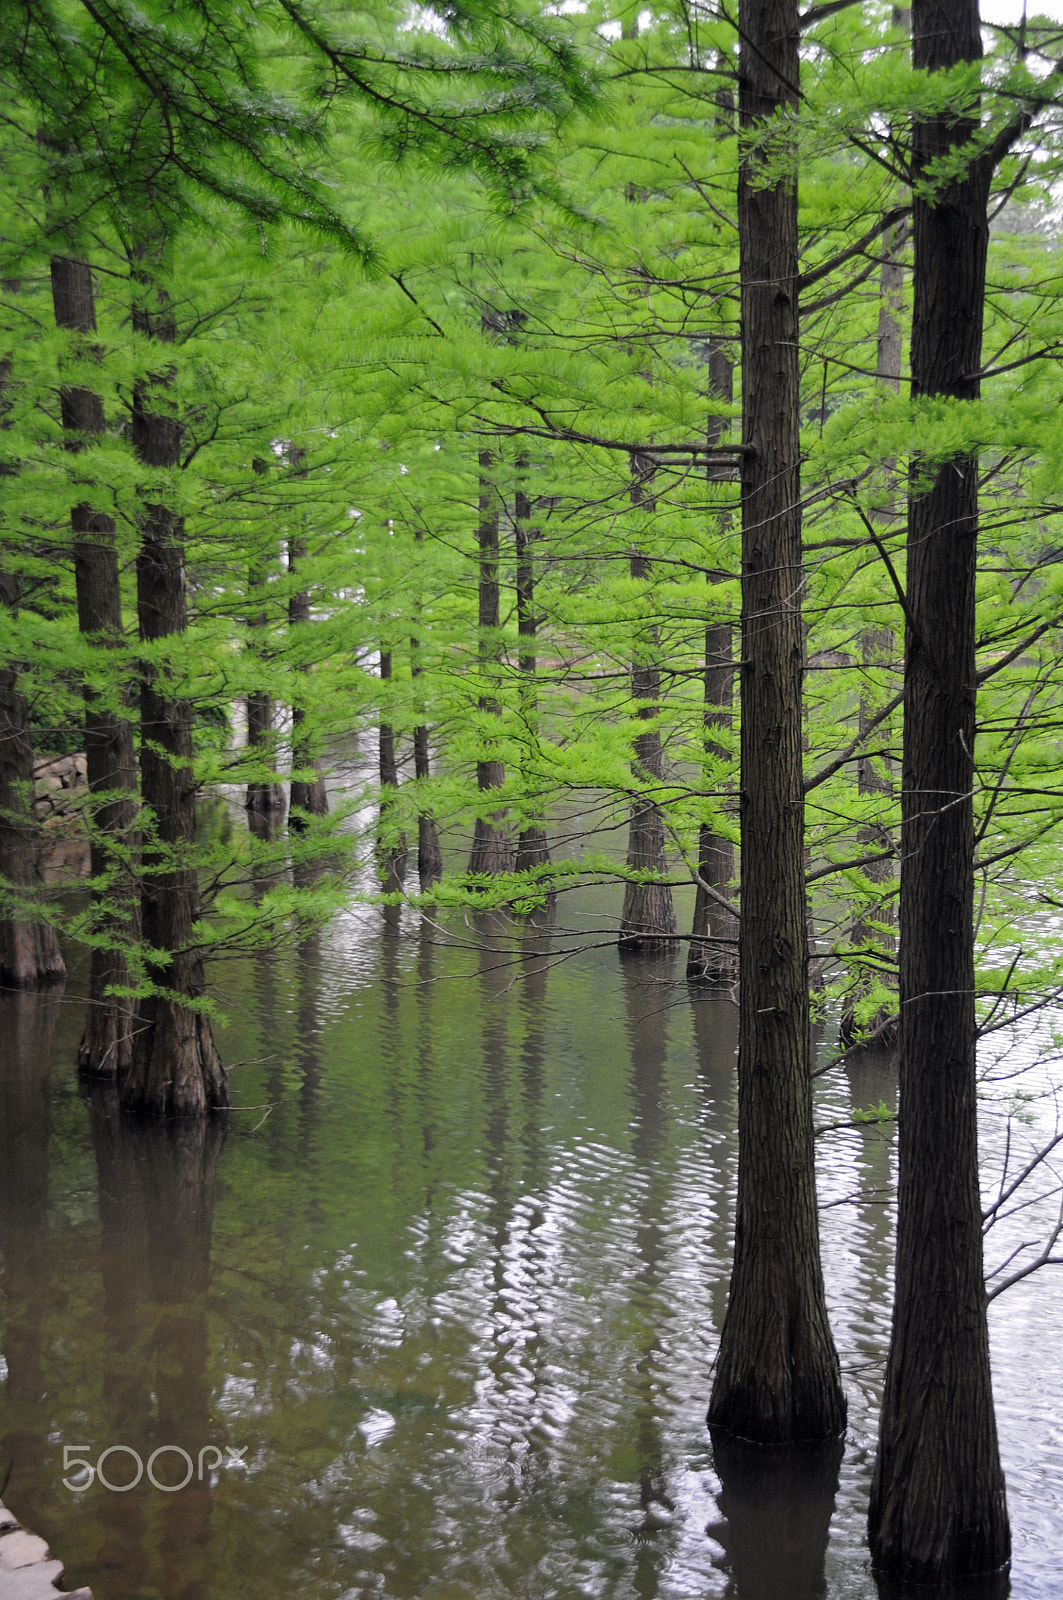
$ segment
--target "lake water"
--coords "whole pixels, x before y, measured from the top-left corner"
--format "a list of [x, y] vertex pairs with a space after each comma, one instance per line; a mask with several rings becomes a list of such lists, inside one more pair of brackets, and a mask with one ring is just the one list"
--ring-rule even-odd
[[[844, 1458], [793, 1471], [714, 1459], [704, 1419], [727, 1284], [735, 1177], [735, 1007], [725, 998], [691, 992], [666, 962], [621, 962], [603, 929], [615, 893], [565, 902], [553, 930], [506, 922], [436, 926], [366, 908], [344, 914], [297, 950], [220, 968], [221, 1045], [238, 1106], [225, 1136], [193, 1129], [164, 1136], [124, 1127], [104, 1101], [81, 1098], [72, 1064], [83, 1018], [84, 968], [73, 963], [65, 997], [0, 1000], [0, 1379], [0, 1495], [99, 1600], [356, 1600], [674, 1600], [729, 1595], [745, 1600], [869, 1600], [877, 1594], [864, 1547], [864, 1524], [889, 1313], [894, 1165], [892, 1125], [832, 1128], [819, 1140], [823, 1243], [831, 1312], [851, 1409]], [[1063, 1594], [1063, 1273], [1048, 1267], [991, 1306], [994, 1372], [1015, 1547], [1011, 1594], [1026, 1600]], [[1019, 1087], [1038, 1094], [1011, 1123], [1010, 1171], [1056, 1126], [1050, 1066], [1032, 1064], [1027, 1077], [985, 1085], [986, 1197], [998, 1186], [1008, 1128], [1000, 1097]], [[888, 1060], [841, 1066], [816, 1080], [817, 1125], [848, 1124], [855, 1108], [895, 1103], [895, 1076]], [[991, 1229], [986, 1256], [994, 1266], [1025, 1240], [1041, 1239], [1059, 1201], [1050, 1198]], [[1037, 1057], [1034, 1033], [993, 1070], [995, 1080]]]

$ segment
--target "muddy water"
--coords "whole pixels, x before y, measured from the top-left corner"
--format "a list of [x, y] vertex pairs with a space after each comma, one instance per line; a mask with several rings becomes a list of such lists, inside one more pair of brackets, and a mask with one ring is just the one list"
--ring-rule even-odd
[[[342, 1600], [515, 1600], [874, 1597], [863, 1532], [889, 1304], [894, 1160], [891, 1127], [848, 1125], [854, 1109], [895, 1101], [890, 1063], [865, 1061], [817, 1080], [824, 1248], [833, 1321], [851, 1403], [845, 1457], [756, 1472], [746, 1460], [714, 1459], [703, 1421], [725, 1296], [735, 1175], [734, 1008], [724, 999], [692, 995], [667, 964], [620, 963], [611, 946], [575, 953], [563, 928], [431, 927], [365, 910], [342, 917], [298, 951], [222, 970], [223, 1050], [239, 1106], [224, 1140], [195, 1131], [147, 1137], [125, 1128], [105, 1101], [83, 1102], [71, 1066], [83, 1016], [74, 999], [0, 1001], [0, 1377], [0, 1491], [65, 1561], [68, 1584], [90, 1583], [98, 1600]], [[1005, 1293], [991, 1310], [994, 1367], [1016, 1549], [1012, 1593], [1026, 1600], [1062, 1594], [1062, 1274], [1048, 1269]], [[984, 1128], [987, 1199], [998, 1191], [1008, 1125], [1001, 1099], [1050, 1082], [1034, 1039], [986, 1075]], [[1048, 1095], [1011, 1106], [1011, 1171], [1055, 1120]], [[1042, 1231], [1053, 1200], [999, 1223], [986, 1245], [993, 1264]]]

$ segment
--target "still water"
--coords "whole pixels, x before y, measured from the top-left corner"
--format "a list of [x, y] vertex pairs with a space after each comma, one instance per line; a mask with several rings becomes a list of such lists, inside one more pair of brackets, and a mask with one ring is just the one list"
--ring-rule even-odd
[[[728, 999], [690, 992], [669, 963], [620, 962], [610, 943], [580, 950], [561, 924], [599, 921], [592, 895], [550, 929], [513, 923], [426, 925], [410, 913], [348, 912], [293, 952], [226, 966], [217, 974], [227, 1021], [219, 1036], [238, 1105], [226, 1133], [145, 1134], [80, 1096], [73, 1067], [85, 973], [74, 963], [65, 998], [0, 1000], [0, 1494], [100, 1600], [357, 1600], [667, 1600], [728, 1595], [745, 1600], [873, 1600], [863, 1533], [889, 1309], [894, 1160], [892, 1126], [849, 1126], [853, 1109], [895, 1103], [895, 1074], [884, 1059], [844, 1066], [816, 1080], [823, 1235], [831, 1313], [851, 1408], [844, 1458], [754, 1480], [743, 1461], [714, 1460], [703, 1420], [726, 1293], [735, 1175], [735, 1009]], [[1012, 1594], [1025, 1600], [1063, 1595], [1063, 1272], [1048, 1267], [991, 1306], [994, 1370], [1015, 1543]], [[1024, 1079], [985, 1085], [986, 1198], [996, 1195], [1008, 1132], [1001, 1096], [1046, 1090], [1052, 1069], [1035, 1065]], [[1054, 1099], [1045, 1091], [1011, 1119], [1011, 1172], [1054, 1126]], [[1043, 1233], [1052, 1199], [998, 1224], [986, 1244], [991, 1264]], [[1037, 1040], [1002, 1061], [992, 1080], [1037, 1057]], [[103, 1470], [88, 1488], [77, 1460]]]

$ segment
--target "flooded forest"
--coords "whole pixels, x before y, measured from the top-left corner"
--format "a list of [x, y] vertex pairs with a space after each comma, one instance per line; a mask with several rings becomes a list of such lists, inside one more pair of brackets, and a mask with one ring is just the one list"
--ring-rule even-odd
[[1062, 23], [973, 1], [668, 0], [659, 10], [605, 1], [6, 0], [0, 28], [0, 1002], [0, 1595], [23, 1600], [74, 1590], [79, 1600], [702, 1600], [911, 1600], [916, 1595], [1046, 1600], [1059, 1595], [1063, 1280], [1063, 762]]

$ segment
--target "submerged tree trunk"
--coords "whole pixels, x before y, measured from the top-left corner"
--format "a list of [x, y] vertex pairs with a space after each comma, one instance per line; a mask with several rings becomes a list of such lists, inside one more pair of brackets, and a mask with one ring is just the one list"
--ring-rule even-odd
[[[19, 685], [20, 663], [9, 658], [0, 661], [0, 897], [0, 986], [28, 990], [64, 980], [65, 968], [54, 929], [33, 915], [32, 899], [39, 887], [39, 831], [33, 811], [33, 750], [28, 731], [28, 706]], [[21, 592], [19, 580], [15, 574], [0, 570], [0, 615], [16, 616]], [[0, 416], [4, 407], [3, 395], [11, 362], [0, 360]], [[16, 470], [0, 460], [0, 480]]]
[[[942, 1583], [999, 1570], [1010, 1558], [1010, 1538], [993, 1408], [982, 1256], [982, 1228], [978, 1173], [973, 895], [974, 885], [975, 591], [978, 519], [978, 461], [962, 454], [932, 467], [913, 459], [909, 482], [900, 916], [899, 1177], [894, 1316], [869, 1517], [873, 1565], [909, 1583]], [[978, 130], [978, 118], [949, 111], [914, 123], [914, 303], [911, 352], [912, 394], [972, 401], [979, 397], [991, 165], [987, 156], [972, 161], [966, 172], [928, 193], [918, 176], [962, 153]], [[914, 0], [913, 66], [931, 72], [980, 59], [982, 52], [977, 0]]]
[[[523, 740], [526, 753], [524, 764], [524, 789], [535, 783], [534, 756], [538, 741], [538, 706], [537, 679], [534, 546], [539, 531], [531, 526], [531, 502], [523, 486], [516, 492], [514, 527], [516, 562], [516, 597], [517, 603], [519, 692]], [[517, 871], [532, 871], [549, 865], [550, 859], [547, 837], [540, 808], [537, 801], [519, 835], [515, 865]], [[522, 458], [521, 467], [527, 466]]]
[[[763, 155], [748, 151], [739, 173], [738, 208], [741, 272], [743, 427], [742, 506], [741, 828], [742, 893], [739, 1049], [739, 1163], [734, 1264], [709, 1414], [709, 1424], [762, 1445], [828, 1439], [842, 1433], [847, 1412], [827, 1317], [820, 1256], [813, 1142], [807, 933], [803, 862], [802, 700], [804, 645], [801, 608], [803, 582], [799, 474], [798, 248], [796, 183], [792, 174], [766, 186], [758, 177]], [[749, 134], [778, 111], [792, 118], [798, 102], [799, 28], [796, 0], [742, 0], [739, 121]]]
[[[247, 728], [247, 746], [259, 765], [275, 770], [277, 760], [274, 703], [269, 691], [260, 689], [248, 694], [246, 702]], [[285, 801], [281, 783], [268, 778], [255, 777], [247, 785], [245, 808], [250, 814], [267, 815], [285, 811]], [[262, 643], [268, 624], [266, 611], [259, 609], [248, 618], [248, 650], [260, 660], [263, 655]], [[251, 597], [264, 588], [265, 574], [257, 561], [251, 564], [248, 575], [248, 589]]]
[[[388, 814], [399, 786], [398, 766], [396, 758], [394, 729], [382, 712], [379, 728], [379, 771], [380, 793], [379, 828], [377, 852], [379, 870], [384, 892], [397, 892], [403, 888], [408, 854], [405, 832], [395, 833]], [[391, 682], [392, 674], [392, 652], [380, 649], [380, 678], [382, 686]]]
[[[734, 894], [735, 859], [733, 842], [717, 833], [709, 822], [703, 822], [699, 828], [697, 889], [687, 965], [687, 980], [698, 983], [733, 983], [738, 977], [738, 920], [725, 904]], [[727, 760], [730, 752], [718, 743], [717, 734], [731, 728], [732, 717], [734, 668], [731, 624], [725, 620], [706, 623], [704, 683], [704, 747], [708, 760]], [[721, 347], [714, 340], [709, 349], [709, 393], [729, 403], [733, 400], [733, 367]], [[707, 442], [710, 447], [718, 444], [723, 432], [722, 418], [715, 415], [709, 419]], [[730, 513], [721, 514], [721, 527], [730, 520]], [[711, 584], [725, 575], [719, 572], [707, 580]]]
[[[291, 778], [289, 797], [289, 828], [298, 831], [305, 829], [308, 818], [321, 817], [328, 815], [328, 801], [324, 778], [321, 774], [315, 750], [305, 734], [306, 710], [298, 696], [292, 707], [292, 772], [311, 775]], [[294, 632], [307, 628], [311, 620], [311, 599], [308, 591], [298, 589], [290, 595], [288, 606], [289, 629]], [[296, 571], [307, 558], [308, 550], [306, 540], [296, 535], [288, 540], [288, 571]], [[306, 452], [302, 447], [291, 445], [287, 456], [298, 476], [305, 476], [304, 460]], [[310, 674], [309, 662], [303, 662], [299, 669], [306, 678]]]
[[[641, 631], [631, 672], [631, 694], [637, 705], [637, 718], [655, 724], [635, 739], [632, 775], [640, 791], [633, 803], [630, 817], [627, 865], [630, 869], [664, 876], [666, 868], [664, 817], [655, 797], [663, 781], [663, 750], [656, 722], [660, 700], [659, 633], [651, 624]], [[619, 951], [624, 954], [675, 952], [677, 925], [670, 887], [652, 880], [626, 883], [619, 934]], [[645, 486], [652, 481], [653, 464], [644, 457], [633, 455], [632, 505], [645, 504], [653, 510], [652, 495], [645, 494]], [[650, 562], [638, 551], [630, 552], [630, 577], [645, 581], [650, 575]]]
[[[192, 759], [192, 708], [189, 701], [175, 694], [166, 664], [144, 665], [141, 683], [141, 774], [148, 835], [144, 853], [142, 885], [142, 933], [147, 947], [146, 966], [157, 991], [140, 1004], [131, 1070], [121, 1087], [123, 1108], [152, 1116], [194, 1116], [229, 1107], [229, 1094], [208, 1018], [198, 1006], [206, 992], [201, 950], [195, 943], [194, 926], [200, 913], [197, 873], [192, 856], [196, 827], [196, 792]], [[138, 618], [142, 642], [152, 643], [184, 634], [187, 624], [182, 518], [161, 501], [144, 499], [140, 519], [141, 546], [137, 562]], [[133, 401], [133, 447], [144, 467], [173, 470], [180, 465], [181, 426], [178, 418], [163, 408], [168, 373], [136, 386]], [[137, 309], [133, 327], [163, 348], [173, 343], [176, 331], [170, 314], [156, 315]]]
[[[486, 450], [479, 453], [480, 479], [478, 540], [479, 548], [479, 580], [478, 584], [479, 666], [482, 686], [478, 704], [481, 714], [500, 719], [501, 707], [494, 693], [501, 665], [499, 554], [499, 518], [497, 489], [488, 474], [495, 461], [494, 452]], [[477, 817], [469, 866], [470, 874], [502, 874], [513, 870], [514, 858], [512, 842], [504, 828], [505, 810], [496, 810], [483, 817]], [[482, 797], [503, 786], [505, 779], [504, 763], [491, 754], [491, 742], [484, 735], [483, 759], [477, 762], [477, 786]]]
[[[436, 823], [432, 814], [425, 806], [418, 805], [418, 871], [420, 891], [424, 893], [443, 877], [443, 861]], [[425, 706], [418, 700], [417, 710], [418, 720], [413, 732], [415, 779], [422, 786], [430, 776], [430, 746], [428, 725], [420, 719], [425, 713]], [[418, 637], [410, 637], [411, 676], [416, 690], [417, 679], [423, 674], [420, 643]], [[415, 600], [415, 615], [420, 618], [420, 590]], [[424, 540], [421, 531], [417, 530], [414, 536], [419, 547]]]
[[[88, 1017], [78, 1052], [79, 1069], [108, 1077], [127, 1070], [132, 1056], [132, 1002], [109, 991], [130, 986], [130, 970], [125, 949], [140, 936], [140, 912], [136, 885], [129, 859], [136, 847], [137, 777], [133, 725], [117, 703], [86, 685], [84, 721], [88, 788], [92, 797], [90, 857], [95, 928], [108, 942], [92, 949]], [[106, 653], [113, 664], [124, 646], [120, 573], [113, 518], [84, 501], [71, 510], [79, 633]], [[89, 262], [57, 256], [50, 263], [53, 309], [57, 326], [88, 336], [96, 331], [93, 276]], [[102, 399], [90, 387], [64, 386], [60, 395], [63, 428], [77, 437], [68, 440], [69, 449], [81, 450], [106, 430]]]

